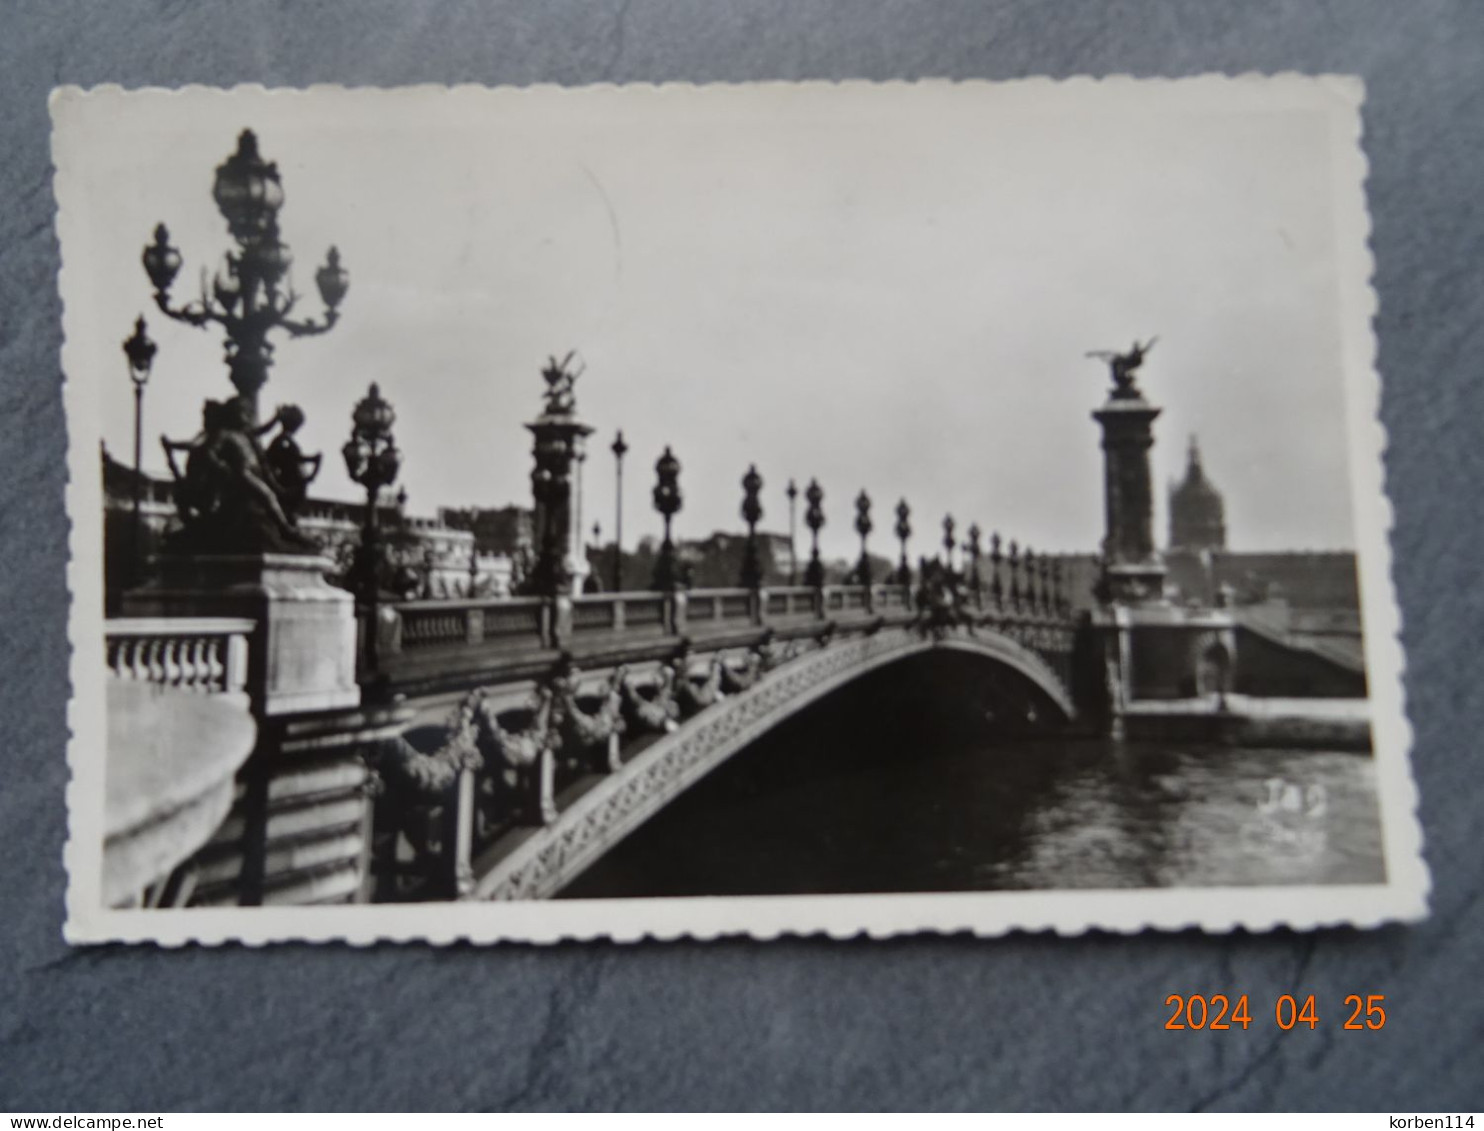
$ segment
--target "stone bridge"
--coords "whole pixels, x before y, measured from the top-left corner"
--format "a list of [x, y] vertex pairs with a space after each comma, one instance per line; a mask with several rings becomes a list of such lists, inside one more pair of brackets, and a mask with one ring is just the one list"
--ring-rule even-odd
[[1044, 719], [1071, 719], [1073, 708], [1068, 688], [1072, 632], [1068, 619], [1049, 604], [967, 599], [948, 615], [925, 613], [903, 585], [638, 593], [552, 599], [414, 602], [383, 609], [375, 684], [402, 731], [368, 744], [363, 754], [385, 784], [375, 818], [377, 898], [539, 899], [556, 893], [628, 833], [729, 757], [820, 698], [875, 669], [932, 649], [951, 649], [983, 662], [988, 678], [1016, 684], [1016, 709]]
[[[1027, 586], [938, 590], [895, 583], [391, 603], [360, 621], [361, 662], [349, 701], [311, 701], [273, 666], [273, 616], [218, 618], [145, 617], [109, 622], [105, 652], [112, 688], [139, 700], [131, 722], [146, 757], [158, 728], [176, 724], [185, 699], [202, 704], [180, 718], [210, 710], [211, 727], [246, 728], [247, 743], [207, 782], [217, 825], [183, 825], [172, 797], [141, 796], [108, 845], [120, 905], [173, 906], [449, 899], [525, 899], [552, 896], [634, 829], [721, 763], [793, 715], [873, 670], [931, 650], [951, 650], [984, 667], [983, 685], [1005, 712], [1052, 722], [1069, 720], [1073, 623], [1054, 591]], [[312, 606], [344, 606], [348, 593], [311, 586]], [[199, 736], [192, 781], [201, 777], [214, 740]], [[119, 735], [113, 765], [128, 765], [130, 740]], [[165, 689], [140, 700], [129, 684]], [[191, 853], [167, 858], [165, 843]]]

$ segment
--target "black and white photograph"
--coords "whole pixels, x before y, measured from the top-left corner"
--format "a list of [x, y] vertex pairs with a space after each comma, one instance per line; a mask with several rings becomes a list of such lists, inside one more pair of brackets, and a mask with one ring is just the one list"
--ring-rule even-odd
[[52, 95], [68, 431], [72, 672], [67, 936], [74, 941], [516, 940], [944, 931], [1371, 926], [1426, 914], [1383, 486], [1358, 80], [1290, 75], [1141, 80], [267, 90], [65, 88]]

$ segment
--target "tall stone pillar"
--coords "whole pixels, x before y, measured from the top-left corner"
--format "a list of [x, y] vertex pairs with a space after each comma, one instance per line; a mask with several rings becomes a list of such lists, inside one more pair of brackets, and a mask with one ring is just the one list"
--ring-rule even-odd
[[536, 561], [526, 588], [532, 595], [563, 596], [581, 593], [588, 571], [574, 486], [574, 467], [585, 455], [585, 439], [594, 430], [576, 419], [573, 386], [578, 374], [568, 371], [571, 353], [561, 364], [552, 359], [542, 374], [548, 385], [545, 409], [539, 418], [525, 426], [533, 433], [534, 468], [532, 475]]
[[1106, 533], [1103, 543], [1102, 598], [1117, 604], [1137, 604], [1161, 599], [1166, 568], [1155, 546], [1153, 526], [1153, 494], [1149, 455], [1153, 442], [1152, 424], [1162, 410], [1149, 404], [1134, 384], [1133, 372], [1147, 347], [1136, 347], [1136, 360], [1125, 354], [1112, 357], [1115, 385], [1104, 405], [1092, 414], [1103, 431]]

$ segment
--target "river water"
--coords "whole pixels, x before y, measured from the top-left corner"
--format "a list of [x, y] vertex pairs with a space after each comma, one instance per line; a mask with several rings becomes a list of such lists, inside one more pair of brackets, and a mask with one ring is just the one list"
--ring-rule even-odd
[[879, 683], [827, 701], [736, 755], [619, 844], [561, 894], [565, 897], [602, 897], [1361, 883], [1385, 879], [1371, 758], [1365, 753], [1140, 743], [1117, 744], [1101, 739], [1001, 733], [975, 712], [945, 710], [933, 694]]

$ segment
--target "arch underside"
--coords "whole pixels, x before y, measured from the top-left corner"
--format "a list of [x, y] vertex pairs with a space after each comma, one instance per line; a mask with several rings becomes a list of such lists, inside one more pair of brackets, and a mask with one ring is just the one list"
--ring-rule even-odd
[[1067, 691], [1045, 660], [1002, 634], [956, 630], [933, 637], [901, 627], [834, 643], [800, 657], [770, 673], [753, 686], [702, 711], [676, 731], [657, 740], [562, 811], [556, 820], [481, 869], [469, 898], [485, 900], [539, 899], [554, 895], [625, 836], [724, 761], [816, 701], [879, 668], [934, 649], [965, 652], [1014, 670], [1041, 692], [1066, 721], [1075, 713]]

